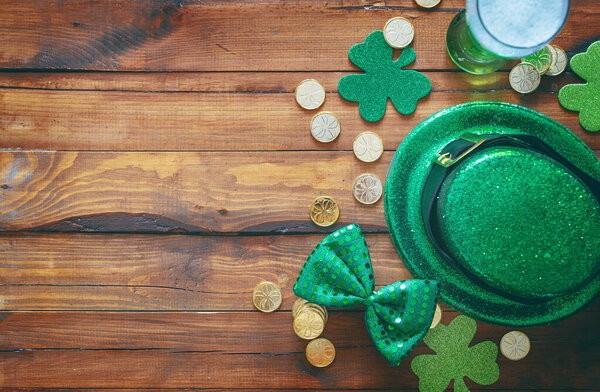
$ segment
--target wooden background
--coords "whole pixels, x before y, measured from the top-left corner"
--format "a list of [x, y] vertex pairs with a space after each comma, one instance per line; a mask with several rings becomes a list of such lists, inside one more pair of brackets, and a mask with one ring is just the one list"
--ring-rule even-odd
[[[465, 1], [445, 0], [434, 10], [423, 10], [411, 1], [312, 0], [243, 2], [234, 0], [194, 1], [23, 0], [3, 2], [0, 23], [0, 386], [7, 390], [137, 390], [255, 390], [346, 389], [415, 391], [418, 381], [410, 369], [411, 355], [399, 368], [390, 367], [371, 344], [360, 311], [332, 312], [324, 335], [337, 346], [337, 358], [331, 367], [317, 370], [305, 363], [305, 343], [293, 335], [290, 310], [294, 298], [291, 288], [304, 260], [325, 233], [309, 222], [307, 211], [314, 196], [331, 194], [341, 205], [341, 221], [329, 231], [356, 221], [367, 231], [378, 285], [410, 277], [393, 248], [387, 232], [382, 205], [360, 206], [350, 194], [355, 177], [368, 170], [383, 179], [394, 150], [416, 124], [440, 109], [466, 101], [495, 100], [520, 104], [543, 112], [570, 128], [593, 149], [600, 149], [600, 136], [581, 130], [576, 114], [560, 108], [556, 96], [561, 86], [581, 80], [569, 71], [556, 78], [544, 77], [538, 92], [523, 96], [509, 89], [507, 69], [482, 78], [459, 72], [446, 55], [444, 40], [446, 27]], [[432, 91], [411, 115], [402, 116], [389, 107], [385, 118], [375, 125], [361, 121], [356, 105], [342, 100], [336, 92], [339, 77], [358, 70], [347, 60], [347, 50], [394, 16], [406, 16], [416, 28], [414, 68], [423, 72], [432, 80]], [[533, 346], [528, 358], [514, 363], [499, 355], [500, 380], [485, 388], [466, 381], [474, 390], [521, 391], [588, 391], [600, 389], [600, 303], [569, 319], [549, 326], [527, 329]], [[293, 89], [304, 78], [316, 78], [328, 93], [323, 109], [335, 112], [342, 120], [342, 133], [334, 143], [323, 145], [313, 140], [307, 128], [314, 112], [303, 111], [294, 102]], [[573, 0], [567, 25], [554, 42], [573, 56], [600, 38], [600, 1]], [[273, 314], [261, 314], [252, 307], [251, 289], [263, 279], [279, 283], [284, 296], [282, 308]], [[355, 136], [368, 129], [382, 136], [386, 151], [378, 163], [363, 164], [354, 157], [350, 147]], [[498, 340], [509, 329], [479, 324], [475, 341]], [[458, 314], [444, 306], [444, 324]], [[421, 344], [415, 354], [430, 352]]]

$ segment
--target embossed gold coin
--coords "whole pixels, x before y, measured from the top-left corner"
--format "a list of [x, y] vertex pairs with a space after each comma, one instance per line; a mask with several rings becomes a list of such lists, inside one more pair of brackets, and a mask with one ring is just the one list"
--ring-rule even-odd
[[556, 76], [562, 73], [566, 69], [567, 63], [567, 56], [563, 49], [557, 46], [553, 46], [553, 48], [556, 53], [556, 64], [547, 71], [545, 75], [552, 76]]
[[549, 67], [544, 74], [548, 74], [547, 73], [551, 68], [555, 66], [558, 58], [557, 52], [555, 48], [551, 45], [547, 45], [547, 46], [551, 53], [551, 62]]
[[383, 152], [383, 144], [381, 138], [376, 134], [372, 132], [363, 132], [356, 137], [353, 144], [353, 149], [354, 153], [358, 159], [364, 162], [373, 162], [380, 158]]
[[298, 104], [303, 108], [309, 110], [313, 110], [321, 106], [325, 99], [325, 91], [321, 84], [317, 81], [313, 79], [306, 79], [301, 82], [296, 88], [295, 93], [295, 97]]
[[326, 324], [328, 317], [328, 313], [325, 307], [314, 303], [309, 302], [305, 299], [299, 298], [294, 303], [292, 309], [292, 314], [295, 319], [300, 313], [301, 313], [307, 310], [313, 310], [319, 313], [322, 318]]
[[430, 8], [434, 7], [439, 4], [441, 0], [415, 0], [418, 5], [424, 8]]
[[325, 307], [317, 304], [311, 303], [310, 302], [301, 306], [299, 310], [298, 309], [298, 314], [300, 314], [308, 310], [312, 311], [316, 311], [322, 318], [325, 325], [328, 319], [328, 313]]
[[528, 63], [521, 63], [514, 66], [509, 75], [509, 81], [512, 88], [516, 91], [520, 93], [529, 93], [535, 90], [539, 86], [540, 82], [540, 74], [536, 68], [532, 65]]
[[363, 204], [367, 204], [367, 205], [376, 203], [381, 197], [383, 193], [383, 186], [379, 178], [372, 174], [366, 173], [361, 175], [355, 180], [353, 194], [357, 201]]
[[412, 41], [414, 37], [414, 28], [408, 20], [402, 17], [396, 17], [387, 21], [383, 30], [385, 40], [391, 47], [400, 49], [409, 45]]
[[438, 305], [440, 304], [436, 304], [436, 307], [432, 322], [430, 329], [432, 329], [436, 327], [440, 322], [442, 317], [442, 311], [440, 306]]
[[322, 317], [317, 311], [309, 309], [299, 313], [294, 319], [293, 323], [293, 327], [294, 331], [300, 338], [309, 340], [317, 338], [323, 331], [325, 326], [325, 321]]
[[318, 141], [324, 143], [330, 142], [336, 139], [340, 133], [341, 129], [341, 125], [339, 120], [336, 115], [330, 112], [323, 111], [317, 114], [312, 118], [310, 128], [312, 136]]
[[528, 337], [523, 333], [519, 331], [511, 331], [504, 335], [501, 340], [500, 345], [500, 349], [503, 355], [507, 358], [514, 361], [522, 359], [527, 356], [530, 350], [530, 341]]
[[319, 338], [312, 341], [307, 344], [306, 351], [306, 356], [309, 363], [316, 367], [325, 367], [331, 364], [335, 358], [336, 353], [334, 345], [327, 339], [323, 338]]
[[534, 66], [542, 76], [551, 66], [552, 62], [552, 54], [550, 45], [546, 45], [546, 46], [534, 53], [528, 56], [521, 58], [522, 62], [528, 63]]
[[256, 286], [253, 292], [253, 303], [255, 307], [259, 310], [263, 312], [272, 312], [277, 309], [281, 305], [282, 301], [282, 297], [281, 292], [278, 286], [271, 282], [262, 282]]
[[323, 227], [327, 227], [333, 225], [339, 218], [340, 213], [338, 205], [333, 199], [327, 196], [322, 196], [315, 199], [312, 204], [309, 211], [309, 215], [311, 220], [317, 225]]
[[294, 319], [298, 314], [299, 312], [299, 310], [304, 304], [308, 303], [308, 301], [302, 298], [298, 298], [294, 303], [292, 309], [292, 314]]

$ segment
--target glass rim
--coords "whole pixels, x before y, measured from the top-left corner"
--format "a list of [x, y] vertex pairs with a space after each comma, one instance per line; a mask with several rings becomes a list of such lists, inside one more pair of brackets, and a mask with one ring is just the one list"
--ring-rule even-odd
[[[470, 0], [476, 2], [476, 8], [477, 16], [479, 20], [481, 25], [487, 34], [500, 44], [512, 48], [517, 49], [524, 50], [537, 47], [541, 45], [544, 45], [551, 41], [562, 29], [566, 23], [569, 14], [570, 8], [570, 0], [564, 0], [563, 5], [564, 17], [557, 29], [551, 34], [550, 38], [542, 43], [536, 45], [528, 46], [517, 46], [506, 43], [490, 32], [488, 28], [481, 17], [481, 13], [480, 6], [481, 2], [478, 0]], [[467, 3], [470, 1], [468, 0]]]

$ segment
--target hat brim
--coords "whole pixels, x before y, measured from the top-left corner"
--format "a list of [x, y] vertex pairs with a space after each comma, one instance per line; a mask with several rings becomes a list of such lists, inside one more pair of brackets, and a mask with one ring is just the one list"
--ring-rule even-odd
[[388, 228], [394, 244], [404, 263], [412, 274], [417, 278], [438, 280], [440, 287], [439, 295], [442, 302], [471, 317], [491, 324], [516, 327], [542, 325], [568, 317], [572, 315], [594, 301], [600, 293], [600, 273], [580, 290], [540, 304], [526, 304], [512, 300], [491, 292], [471, 280], [450, 264], [437, 252], [427, 236], [421, 213], [421, 191], [432, 164], [431, 158], [446, 145], [466, 132], [477, 134], [524, 134], [535, 135], [585, 172], [600, 180], [600, 162], [591, 149], [567, 128], [554, 120], [537, 112], [520, 106], [497, 102], [472, 102], [449, 107], [431, 116], [415, 127], [398, 148], [390, 165], [385, 186], [385, 211]]

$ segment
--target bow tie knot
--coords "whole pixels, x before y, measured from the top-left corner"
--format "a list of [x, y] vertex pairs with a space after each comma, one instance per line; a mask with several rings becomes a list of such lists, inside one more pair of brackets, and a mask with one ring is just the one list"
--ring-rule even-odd
[[370, 307], [375, 300], [378, 294], [377, 292], [373, 292], [373, 294], [372, 294], [363, 301], [363, 305], [367, 308]]
[[398, 365], [414, 348], [429, 330], [435, 309], [437, 292], [437, 282], [433, 281], [415, 279], [397, 282], [375, 291], [372, 266], [367, 245], [363, 233], [358, 225], [352, 224], [329, 235], [316, 247], [308, 258], [294, 286], [294, 292], [298, 296], [321, 305], [334, 308], [346, 308], [362, 305], [366, 307], [365, 319], [369, 333], [379, 351], [394, 365]]

